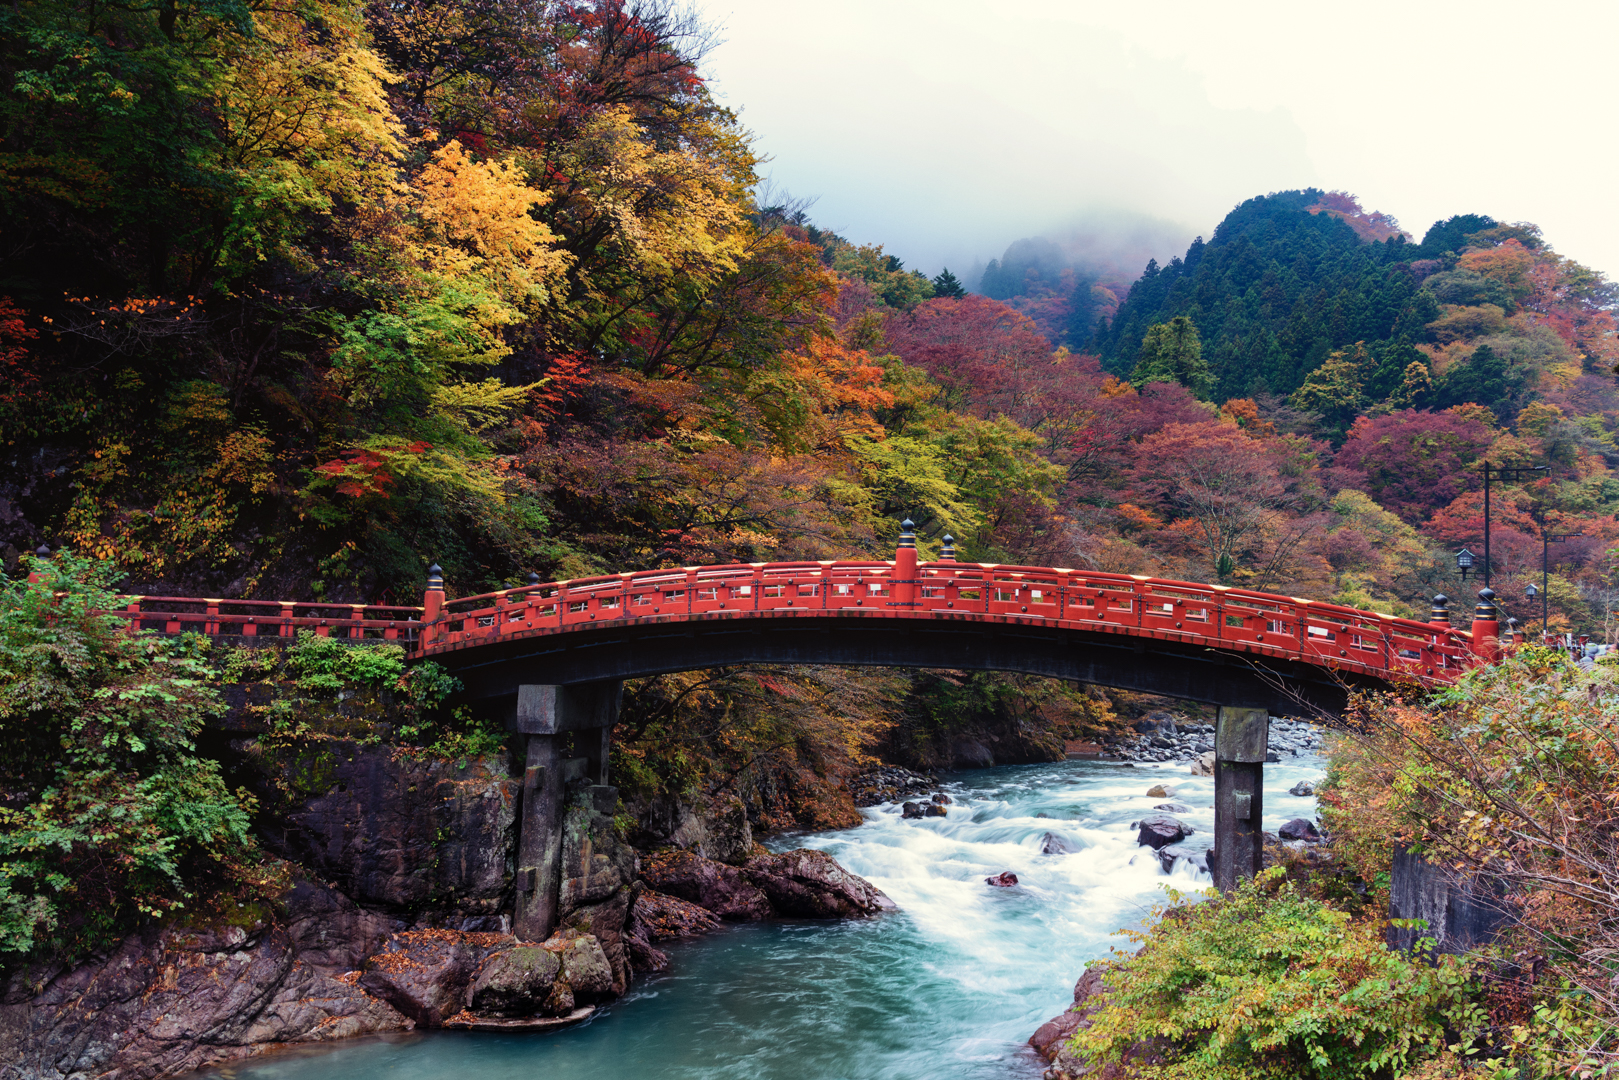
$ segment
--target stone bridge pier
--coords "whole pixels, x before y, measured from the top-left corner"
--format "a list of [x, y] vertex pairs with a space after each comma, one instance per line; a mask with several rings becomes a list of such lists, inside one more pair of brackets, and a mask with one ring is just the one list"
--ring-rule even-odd
[[1268, 711], [1264, 708], [1222, 706], [1219, 710], [1215, 737], [1215, 842], [1209, 854], [1209, 866], [1215, 887], [1224, 893], [1256, 875], [1262, 866], [1264, 836], [1261, 823], [1263, 800], [1263, 771], [1268, 745]]
[[[608, 786], [609, 736], [618, 714], [622, 690], [621, 681], [602, 681], [572, 685], [521, 685], [507, 727], [525, 737], [525, 767], [517, 816], [518, 830], [513, 928], [518, 936], [527, 940], [544, 940], [556, 927], [560, 897], [562, 826], [569, 782], [588, 779], [598, 807], [616, 802], [616, 791]], [[575, 755], [564, 757], [560, 742], [571, 733]]]

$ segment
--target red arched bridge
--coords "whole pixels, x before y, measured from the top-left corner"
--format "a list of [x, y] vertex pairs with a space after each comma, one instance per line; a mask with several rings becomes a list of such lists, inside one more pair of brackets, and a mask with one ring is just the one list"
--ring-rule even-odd
[[952, 557], [921, 563], [909, 534], [891, 561], [827, 561], [711, 565], [605, 575], [447, 599], [435, 567], [421, 608], [129, 596], [124, 613], [135, 626], [169, 632], [288, 637], [304, 630], [354, 639], [391, 639], [457, 673], [475, 699], [510, 698], [525, 684], [568, 686], [740, 663], [926, 667], [1025, 672], [1218, 704], [1241, 703], [1274, 711], [1340, 710], [1350, 689], [1402, 682], [1445, 683], [1497, 651], [1497, 625], [1482, 606], [1471, 632], [1451, 629], [1440, 597], [1431, 623], [1404, 619], [1329, 603], [1215, 585], [1071, 569], [956, 562]]
[[285, 638], [304, 630], [347, 638], [393, 640], [457, 673], [471, 697], [501, 710], [523, 743], [524, 776], [514, 879], [514, 923], [519, 934], [542, 940], [556, 921], [562, 812], [569, 782], [594, 782], [604, 805], [616, 804], [616, 792], [606, 786], [610, 738], [623, 679], [745, 662], [957, 668], [1025, 672], [1219, 704], [1214, 775], [1216, 831], [1209, 862], [1216, 886], [1227, 889], [1262, 865], [1262, 777], [1269, 712], [1340, 711], [1351, 689], [1411, 682], [1437, 686], [1500, 654], [1492, 593], [1483, 591], [1470, 633], [1450, 628], [1440, 596], [1428, 624], [1327, 603], [1220, 586], [1071, 569], [956, 562], [949, 547], [940, 561], [920, 563], [909, 521], [893, 561], [824, 561], [701, 566], [597, 576], [447, 600], [435, 566], [421, 608], [129, 596], [123, 612], [134, 629]]

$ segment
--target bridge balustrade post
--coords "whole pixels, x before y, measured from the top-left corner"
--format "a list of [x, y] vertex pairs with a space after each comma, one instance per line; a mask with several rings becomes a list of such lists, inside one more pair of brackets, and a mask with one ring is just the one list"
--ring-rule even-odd
[[442, 567], [435, 563], [428, 568], [428, 576], [424, 593], [422, 618], [423, 626], [419, 633], [418, 648], [424, 648], [431, 644], [441, 633], [441, 629], [431, 624], [440, 617], [445, 597]]
[[[616, 791], [606, 786], [611, 727], [616, 721], [623, 683], [605, 682], [568, 686], [527, 684], [519, 686], [515, 711], [507, 727], [525, 737], [523, 783], [519, 804], [513, 928], [524, 940], [543, 941], [556, 926], [558, 915], [563, 818], [569, 782], [586, 780], [593, 786], [596, 806], [610, 805], [616, 801]], [[576, 749], [584, 756], [563, 758], [559, 739], [572, 731]]]
[[913, 522], [908, 518], [903, 521], [891, 578], [891, 604], [897, 607], [916, 607], [919, 594], [918, 583], [918, 556]]
[[1471, 648], [1475, 655], [1488, 662], [1498, 662], [1502, 656], [1499, 615], [1493, 590], [1486, 588], [1479, 592], [1472, 625], [1472, 637]]
[[33, 552], [34, 558], [27, 579], [29, 583], [36, 584], [43, 580], [43, 576], [37, 568], [41, 562], [48, 562], [51, 558], [52, 554], [48, 546], [42, 544]]
[[1267, 709], [1223, 706], [1219, 710], [1216, 733], [1215, 790], [1215, 840], [1208, 859], [1215, 887], [1223, 892], [1236, 888], [1242, 881], [1252, 878], [1262, 867], [1263, 837], [1262, 822], [1263, 767], [1268, 745], [1268, 716]]

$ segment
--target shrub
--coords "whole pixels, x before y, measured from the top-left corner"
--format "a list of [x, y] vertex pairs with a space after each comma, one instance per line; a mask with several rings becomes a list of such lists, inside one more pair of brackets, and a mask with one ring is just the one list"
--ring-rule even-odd
[[1486, 885], [1481, 893], [1497, 895], [1512, 919], [1495, 952], [1513, 960], [1493, 965], [1486, 998], [1492, 1021], [1491, 1040], [1524, 1075], [1608, 1075], [1619, 1071], [1619, 797], [1619, 674], [1604, 664], [1584, 673], [1556, 651], [1525, 647], [1498, 664], [1473, 670], [1451, 687], [1421, 700], [1385, 693], [1360, 699], [1351, 708], [1352, 733], [1338, 738], [1321, 798], [1323, 819], [1334, 836], [1335, 851], [1369, 880], [1386, 879], [1389, 846], [1395, 840]]
[[1172, 892], [1172, 905], [1150, 932], [1125, 932], [1144, 947], [1133, 957], [1117, 952], [1105, 964], [1106, 1002], [1074, 1039], [1075, 1052], [1096, 1065], [1120, 1062], [1131, 1048], [1155, 1039], [1163, 1049], [1161, 1065], [1132, 1064], [1132, 1075], [1170, 1080], [1276, 1077], [1334, 1080], [1399, 1074], [1408, 1066], [1446, 1051], [1446, 1028], [1464, 1032], [1477, 1028], [1481, 1017], [1470, 1001], [1468, 966], [1454, 957], [1440, 957], [1432, 965], [1386, 949], [1377, 920], [1358, 921], [1303, 893], [1274, 868], [1221, 899], [1187, 906]]
[[206, 716], [222, 711], [201, 643], [191, 638], [166, 639], [125, 633], [123, 620], [103, 614], [114, 605], [109, 567], [62, 551], [54, 560], [35, 562], [40, 582], [0, 581], [0, 878], [0, 966], [31, 954], [54, 953], [67, 959], [107, 944], [143, 918], [181, 909], [205, 881], [230, 878], [247, 867], [256, 852], [248, 831], [251, 799], [226, 788], [216, 763], [197, 754], [194, 740]]
[[405, 650], [397, 644], [349, 644], [342, 639], [320, 636], [308, 631], [300, 631], [294, 645], [288, 650], [287, 663], [299, 688], [309, 691], [335, 693], [351, 682], [375, 689], [393, 685], [406, 673]]

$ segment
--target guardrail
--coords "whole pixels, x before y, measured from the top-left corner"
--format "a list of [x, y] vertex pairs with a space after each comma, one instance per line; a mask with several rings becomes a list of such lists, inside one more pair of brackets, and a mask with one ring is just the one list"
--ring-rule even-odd
[[154, 596], [127, 596], [125, 606], [109, 613], [128, 619], [130, 630], [152, 630], [167, 634], [190, 632], [248, 637], [294, 637], [301, 629], [336, 638], [396, 641], [408, 647], [416, 648], [422, 628], [423, 607], [279, 601], [240, 600]]
[[1333, 668], [1353, 669], [1388, 678], [1409, 677], [1446, 683], [1480, 661], [1469, 632], [1323, 602], [1198, 583], [1066, 569], [941, 561], [921, 564], [911, 571], [888, 561], [832, 561], [705, 566], [618, 574], [537, 584], [436, 603], [430, 592], [418, 648], [426, 656], [522, 636], [568, 632], [617, 622], [772, 616], [787, 618], [837, 612], [875, 617], [991, 619], [1103, 632], [1126, 633], [1288, 657]]

